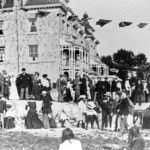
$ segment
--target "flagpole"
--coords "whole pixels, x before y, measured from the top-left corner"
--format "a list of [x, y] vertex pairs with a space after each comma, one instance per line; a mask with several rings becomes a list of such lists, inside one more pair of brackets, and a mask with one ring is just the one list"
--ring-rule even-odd
[[19, 74], [20, 70], [20, 61], [19, 48], [19, 39], [18, 26], [18, 0], [15, 0], [14, 5], [15, 21], [16, 27], [16, 44], [17, 58], [17, 71]]

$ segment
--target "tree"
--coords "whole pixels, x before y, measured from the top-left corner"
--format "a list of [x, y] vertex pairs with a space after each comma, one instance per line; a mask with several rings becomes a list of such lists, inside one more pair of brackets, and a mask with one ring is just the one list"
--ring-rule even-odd
[[112, 56], [108, 55], [109, 56], [103, 56], [101, 57], [101, 61], [110, 67], [114, 67], [114, 65], [113, 61]]
[[146, 55], [142, 53], [141, 53], [137, 55], [136, 54], [135, 59], [136, 65], [140, 67], [141, 66], [142, 66], [146, 65], [147, 59]]
[[116, 52], [118, 53], [114, 53], [113, 58], [114, 62], [116, 62], [116, 64], [117, 62], [119, 69], [120, 67], [125, 69], [129, 69], [135, 65], [135, 58], [134, 60], [135, 57], [133, 52], [132, 51], [128, 51], [124, 49], [121, 49]]

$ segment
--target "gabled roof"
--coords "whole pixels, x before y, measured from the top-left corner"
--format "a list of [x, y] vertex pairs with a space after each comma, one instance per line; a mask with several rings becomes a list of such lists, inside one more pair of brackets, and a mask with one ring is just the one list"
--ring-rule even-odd
[[28, 0], [26, 4], [24, 5], [27, 6], [34, 6], [32, 5], [36, 6], [34, 5], [39, 5], [52, 4], [56, 4], [61, 2], [58, 0]]

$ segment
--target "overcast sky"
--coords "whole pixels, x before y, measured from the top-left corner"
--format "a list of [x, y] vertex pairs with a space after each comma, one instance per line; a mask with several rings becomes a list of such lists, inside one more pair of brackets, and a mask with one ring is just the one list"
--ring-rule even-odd
[[[87, 12], [91, 18], [93, 18], [90, 22], [96, 30], [95, 35], [100, 42], [101, 42], [99, 46], [98, 47], [98, 52], [100, 56], [105, 55], [112, 54], [121, 48], [125, 48], [127, 50], [132, 50], [135, 54], [142, 53], [146, 54], [149, 62], [150, 60], [150, 0], [70, 0], [69, 5], [73, 10], [75, 13], [81, 17], [84, 12]], [[102, 27], [95, 25], [97, 20], [99, 20], [100, 19], [109, 19], [113, 20], [112, 23], [107, 24], [106, 26]], [[131, 26], [123, 28], [118, 28], [118, 23], [122, 21], [130, 21], [134, 23]], [[145, 28], [141, 29], [140, 30], [137, 26], [140, 22], [149, 23]]]

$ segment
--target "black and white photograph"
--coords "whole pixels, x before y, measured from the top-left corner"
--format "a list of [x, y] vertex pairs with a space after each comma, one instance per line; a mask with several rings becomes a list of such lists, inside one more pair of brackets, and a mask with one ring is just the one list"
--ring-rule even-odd
[[150, 0], [0, 0], [0, 150], [150, 150]]

